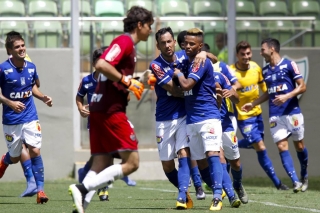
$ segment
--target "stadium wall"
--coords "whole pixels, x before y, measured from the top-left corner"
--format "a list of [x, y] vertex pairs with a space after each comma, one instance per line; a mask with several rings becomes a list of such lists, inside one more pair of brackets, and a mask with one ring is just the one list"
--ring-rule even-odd
[[[90, 155], [88, 150], [74, 150], [73, 144], [72, 123], [72, 104], [75, 94], [72, 94], [72, 51], [69, 49], [28, 49], [28, 53], [37, 66], [41, 84], [40, 88], [42, 92], [51, 96], [54, 102], [54, 106], [50, 108], [36, 100], [40, 122], [42, 127], [43, 143], [42, 153], [45, 166], [45, 178], [53, 180], [67, 177], [74, 173], [74, 166], [81, 166], [88, 159]], [[318, 141], [319, 136], [320, 116], [319, 110], [320, 102], [318, 92], [319, 86], [320, 72], [317, 70], [320, 65], [318, 54], [320, 49], [288, 48], [282, 48], [281, 54], [286, 55], [298, 62], [301, 66], [306, 68], [301, 72], [308, 73], [307, 86], [307, 92], [301, 96], [300, 103], [305, 119], [305, 141], [309, 151], [309, 176], [320, 176], [320, 171], [317, 163], [320, 161]], [[149, 93], [141, 106], [137, 110], [137, 102], [134, 96], [131, 96], [131, 102], [129, 103], [128, 114], [129, 118], [135, 126], [140, 143], [141, 148], [140, 153], [141, 162], [139, 170], [131, 176], [134, 179], [139, 180], [166, 179], [162, 171], [161, 165], [158, 159], [154, 129], [154, 103], [152, 93]], [[252, 150], [247, 150], [241, 149], [241, 159], [244, 171], [244, 177], [267, 177], [258, 162], [256, 153]], [[265, 123], [265, 143], [267, 147], [269, 155], [273, 161], [276, 173], [281, 177], [286, 177], [276, 146], [273, 143], [270, 136], [268, 124], [268, 112], [267, 105], [263, 104], [263, 115]], [[12, 165], [8, 169], [2, 180], [23, 180], [24, 178], [20, 165]], [[253, 60], [257, 62], [260, 66], [263, 66], [263, 60], [259, 53], [260, 49], [253, 49]], [[290, 151], [294, 160], [296, 170], [299, 174], [300, 168], [293, 145], [290, 141]], [[0, 149], [3, 154], [7, 149], [3, 137], [2, 128], [0, 128], [0, 137], [2, 137], [0, 144]], [[0, 61], [6, 60], [7, 56], [3, 48], [0, 52]], [[241, 138], [240, 133], [237, 137]]]

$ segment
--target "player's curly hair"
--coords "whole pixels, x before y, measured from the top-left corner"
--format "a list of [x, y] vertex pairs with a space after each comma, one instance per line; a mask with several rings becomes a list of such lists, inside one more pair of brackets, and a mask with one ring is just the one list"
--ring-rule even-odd
[[240, 53], [239, 52], [241, 49], [245, 49], [250, 48], [251, 50], [251, 45], [246, 41], [240, 41], [236, 46], [236, 53]]
[[7, 55], [10, 55], [8, 51], [8, 49], [12, 49], [15, 41], [21, 40], [24, 41], [24, 39], [23, 39], [21, 34], [19, 32], [13, 31], [11, 31], [6, 34], [7, 36], [5, 42], [5, 46], [7, 51]]
[[174, 35], [172, 29], [169, 27], [166, 27], [159, 29], [155, 35], [155, 37], [158, 44], [159, 42], [159, 40], [158, 39], [163, 35], [168, 32], [170, 33], [173, 39], [174, 39]]
[[124, 32], [126, 32], [130, 33], [138, 26], [138, 22], [141, 22], [142, 25], [146, 24], [144, 23], [149, 23], [153, 24], [154, 21], [152, 12], [142, 7], [138, 6], [132, 6], [127, 12], [127, 17], [123, 19], [124, 27]]

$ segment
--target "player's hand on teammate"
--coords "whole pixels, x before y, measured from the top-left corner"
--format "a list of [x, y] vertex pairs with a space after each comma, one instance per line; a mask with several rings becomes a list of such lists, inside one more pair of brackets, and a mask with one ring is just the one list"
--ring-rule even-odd
[[86, 105], [85, 105], [80, 108], [78, 108], [79, 111], [81, 116], [85, 118], [89, 116], [90, 115], [90, 111], [88, 110], [89, 106], [89, 104], [88, 104]]
[[53, 103], [52, 98], [46, 95], [44, 95], [44, 98], [43, 96], [42, 100], [47, 106], [52, 107], [53, 105]]
[[205, 51], [201, 51], [201, 52], [197, 54], [194, 60], [194, 63], [197, 64], [204, 66], [205, 62], [205, 61], [207, 58], [207, 53]]
[[276, 95], [274, 100], [272, 101], [275, 105], [279, 106], [285, 103], [289, 98], [287, 94], [282, 94], [284, 95]]
[[20, 113], [24, 110], [25, 110], [26, 107], [25, 106], [22, 102], [18, 101], [11, 101], [9, 104], [9, 106], [14, 112], [19, 113]]
[[229, 91], [229, 89], [224, 89], [222, 90], [222, 94], [223, 98], [228, 98], [234, 95], [234, 90], [232, 87]]
[[253, 109], [253, 104], [251, 103], [248, 103], [244, 104], [241, 108], [242, 111], [248, 112]]
[[178, 77], [178, 74], [181, 73], [181, 70], [177, 68], [174, 68], [174, 76], [172, 77]]
[[135, 79], [130, 76], [128, 76], [122, 75], [120, 82], [124, 85], [126, 86], [129, 91], [133, 92], [137, 99], [140, 100], [144, 89], [144, 85], [139, 81]]

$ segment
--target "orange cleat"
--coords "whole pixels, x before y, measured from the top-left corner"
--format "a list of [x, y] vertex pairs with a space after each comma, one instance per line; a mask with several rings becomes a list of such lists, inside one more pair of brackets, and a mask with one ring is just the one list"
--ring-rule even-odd
[[49, 199], [44, 192], [45, 191], [39, 191], [37, 194], [37, 201], [38, 205], [40, 202], [41, 204], [46, 203]]
[[5, 154], [4, 154], [1, 159], [0, 164], [0, 178], [2, 178], [8, 166], [8, 165], [4, 163]]

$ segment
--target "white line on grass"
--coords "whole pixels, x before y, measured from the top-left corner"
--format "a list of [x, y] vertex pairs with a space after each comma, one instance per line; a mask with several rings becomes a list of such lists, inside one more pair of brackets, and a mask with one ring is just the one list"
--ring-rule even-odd
[[[280, 205], [275, 203], [269, 202], [262, 202], [253, 200], [249, 200], [249, 202], [256, 203], [264, 204], [264, 205], [268, 206], [272, 206], [276, 207], [285, 208], [297, 209], [313, 212], [320, 213], [320, 210], [316, 209], [300, 207], [290, 206]], [[175, 190], [169, 190], [153, 188], [139, 188], [142, 190], [149, 190], [165, 192], [178, 192]]]

